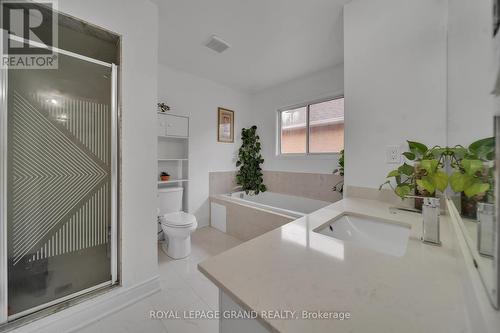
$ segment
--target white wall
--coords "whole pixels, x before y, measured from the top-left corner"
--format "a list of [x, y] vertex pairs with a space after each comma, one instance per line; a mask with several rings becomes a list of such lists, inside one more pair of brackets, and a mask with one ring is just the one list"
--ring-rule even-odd
[[386, 163], [386, 145], [400, 145], [406, 149], [406, 139], [421, 141], [430, 145], [435, 144], [442, 145], [446, 144], [446, 21], [447, 0], [354, 0], [344, 7], [344, 43], [346, 116], [346, 185], [375, 188], [384, 182], [387, 172], [395, 166]]
[[[174, 114], [190, 116], [189, 169], [189, 199], [188, 206], [190, 212], [196, 215], [199, 226], [209, 225], [209, 171], [231, 171], [236, 169], [235, 165], [238, 148], [241, 144], [240, 136], [241, 128], [252, 124], [248, 122], [250, 110], [248, 95], [206, 79], [160, 65], [159, 70], [158, 101], [163, 101], [170, 106]], [[217, 143], [217, 110], [219, 106], [235, 111], [235, 143]]]
[[293, 157], [284, 157], [276, 155], [277, 147], [277, 111], [281, 108], [315, 100], [327, 97], [332, 97], [342, 95], [344, 91], [344, 78], [343, 65], [338, 65], [310, 75], [267, 89], [252, 96], [252, 114], [254, 121], [258, 126], [263, 147], [262, 151], [265, 162], [263, 166], [263, 170], [315, 173], [324, 173], [329, 174], [336, 168], [338, 159], [337, 155], [323, 156]]
[[495, 70], [493, 62], [492, 23], [491, 25], [492, 5], [490, 0], [479, 1], [461, 0], [454, 0], [449, 2], [448, 67], [448, 145], [460, 144], [465, 146], [476, 140], [493, 135], [494, 98], [490, 93], [493, 89]]
[[156, 276], [158, 272], [156, 236], [156, 130], [156, 114], [150, 110], [156, 110], [157, 86], [158, 15], [156, 6], [149, 1], [125, 0], [59, 0], [59, 8], [62, 12], [122, 35], [121, 94], [122, 110], [122, 165], [121, 226], [121, 281], [124, 287], [130, 287]]

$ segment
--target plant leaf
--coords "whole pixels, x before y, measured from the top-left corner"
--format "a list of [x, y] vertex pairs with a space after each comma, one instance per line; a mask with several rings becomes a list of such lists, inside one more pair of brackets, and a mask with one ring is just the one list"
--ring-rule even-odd
[[400, 172], [397, 170], [393, 170], [390, 172], [389, 173], [386, 178], [396, 177], [400, 176]]
[[406, 185], [400, 185], [395, 188], [395, 193], [400, 197], [404, 199], [409, 193], [410, 195], [411, 190], [410, 186]]
[[486, 193], [489, 190], [490, 186], [489, 184], [485, 183], [475, 182], [477, 183], [473, 183], [472, 185], [465, 189], [464, 194], [469, 198], [473, 197], [477, 195]]
[[402, 155], [406, 157], [408, 160], [413, 161], [417, 158], [416, 157], [415, 153], [411, 152], [404, 152]]
[[484, 167], [484, 163], [480, 160], [463, 159], [461, 163], [462, 166], [465, 171], [465, 173], [471, 176], [475, 175], [478, 171], [481, 171]]
[[423, 155], [428, 151], [428, 147], [425, 145], [421, 143], [413, 141], [407, 141], [408, 143], [409, 149], [410, 147], [411, 152], [418, 154]]
[[398, 168], [399, 173], [404, 174], [402, 175], [410, 176], [414, 174], [415, 168], [412, 166], [405, 163], [403, 165]]
[[489, 155], [490, 157], [492, 152], [493, 153], [495, 149], [494, 147], [489, 147], [483, 146], [479, 148], [475, 153], [478, 159], [485, 160], [489, 160], [488, 157]]
[[428, 173], [426, 174], [432, 175], [436, 172], [439, 164], [438, 160], [437, 160], [431, 159], [433, 160], [422, 160], [420, 163], [420, 167], [426, 171]]
[[432, 180], [428, 177], [424, 177], [421, 179], [419, 179], [416, 181], [418, 186], [424, 189], [431, 194], [431, 195], [435, 193], [436, 189], [436, 187], [432, 182]]
[[444, 192], [446, 189], [448, 185], [448, 176], [445, 172], [441, 171], [437, 171], [435, 175], [434, 176], [434, 182], [436, 186], [436, 187], [439, 191]]
[[478, 151], [482, 149], [485, 150], [493, 150], [495, 147], [495, 138], [493, 137], [490, 137], [479, 140], [478, 140], [469, 145], [469, 151], [473, 152], [473, 153], [477, 154]]
[[474, 182], [474, 178], [473, 177], [463, 173], [459, 171], [457, 171], [450, 176], [449, 179], [450, 184], [453, 191], [458, 193], [462, 192]]
[[487, 154], [486, 155], [486, 160], [491, 161], [495, 160], [495, 151], [492, 151]]

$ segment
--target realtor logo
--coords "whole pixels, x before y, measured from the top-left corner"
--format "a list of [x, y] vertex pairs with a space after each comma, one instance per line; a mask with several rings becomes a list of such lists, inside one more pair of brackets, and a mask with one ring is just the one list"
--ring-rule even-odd
[[1, 26], [0, 45], [2, 53], [0, 68], [19, 69], [58, 69], [58, 56], [52, 49], [58, 47], [58, 18], [55, 1], [47, 0], [30, 1], [26, 0], [0, 0], [0, 12]]

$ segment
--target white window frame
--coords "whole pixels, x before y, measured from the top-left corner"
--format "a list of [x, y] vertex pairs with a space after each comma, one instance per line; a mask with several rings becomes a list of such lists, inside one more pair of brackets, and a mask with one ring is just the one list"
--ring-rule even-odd
[[[312, 105], [334, 100], [339, 99], [345, 98], [343, 92], [329, 97], [318, 99], [304, 103], [297, 104], [290, 106], [285, 107], [278, 109], [276, 118], [277, 124], [276, 129], [277, 127], [276, 144], [277, 142], [276, 151], [276, 156], [285, 157], [299, 157], [322, 156], [335, 156], [339, 155], [339, 152], [325, 152], [315, 153], [309, 151], [310, 135], [310, 121], [309, 117], [310, 111], [310, 106]], [[282, 113], [288, 111], [306, 107], [306, 153], [281, 153], [281, 148]], [[344, 121], [344, 127], [345, 125], [345, 119]], [[344, 135], [345, 138], [345, 132]]]

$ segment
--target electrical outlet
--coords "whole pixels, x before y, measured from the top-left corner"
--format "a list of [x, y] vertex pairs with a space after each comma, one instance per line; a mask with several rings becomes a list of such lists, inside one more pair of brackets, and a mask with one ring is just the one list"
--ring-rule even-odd
[[401, 160], [400, 146], [387, 146], [386, 151], [386, 162], [389, 164], [398, 164], [402, 161]]

